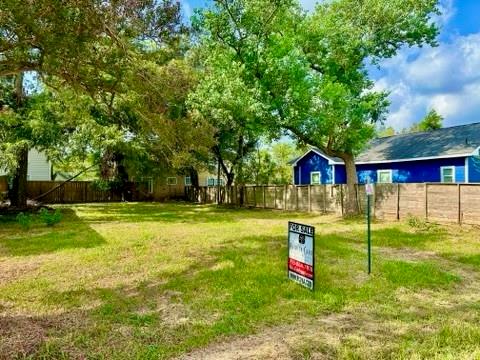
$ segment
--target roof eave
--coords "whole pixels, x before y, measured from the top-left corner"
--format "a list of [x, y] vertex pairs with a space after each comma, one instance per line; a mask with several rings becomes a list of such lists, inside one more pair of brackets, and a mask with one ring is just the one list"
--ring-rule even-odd
[[[321, 156], [327, 160], [328, 160], [328, 164], [331, 165], [338, 164], [334, 159], [326, 155], [320, 151], [314, 148], [310, 148], [312, 149], [307, 150], [304, 154], [294, 161], [291, 165], [293, 166], [297, 166], [298, 162], [302, 159], [308, 154], [312, 151]], [[343, 164], [343, 163], [344, 162], [340, 163]]]

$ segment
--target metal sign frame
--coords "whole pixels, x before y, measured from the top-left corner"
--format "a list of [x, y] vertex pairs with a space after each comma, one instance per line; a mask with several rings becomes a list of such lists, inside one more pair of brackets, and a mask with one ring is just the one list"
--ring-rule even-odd
[[[301, 224], [289, 221], [288, 224], [288, 240], [287, 246], [288, 250], [287, 269], [287, 277], [291, 280], [313, 291], [315, 287], [315, 227], [309, 225]], [[312, 238], [312, 266], [311, 264], [312, 272], [312, 277], [311, 279], [301, 274], [290, 268], [290, 244], [291, 236], [292, 232], [304, 236], [308, 236]], [[311, 266], [303, 263], [302, 264], [306, 266]], [[311, 281], [311, 286], [307, 285]]]

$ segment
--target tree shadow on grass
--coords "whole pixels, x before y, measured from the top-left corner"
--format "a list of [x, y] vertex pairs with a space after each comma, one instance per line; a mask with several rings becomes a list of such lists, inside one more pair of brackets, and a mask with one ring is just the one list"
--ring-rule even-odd
[[86, 249], [100, 246], [106, 243], [105, 239], [100, 235], [81, 219], [70, 209], [62, 209], [63, 220], [60, 223], [52, 227], [46, 227], [38, 218], [34, 218], [32, 226], [29, 230], [23, 230], [16, 224], [10, 224], [8, 234], [0, 234], [0, 256], [25, 256], [45, 254], [68, 249]]
[[269, 219], [288, 219], [294, 216], [300, 215], [305, 218], [318, 216], [318, 214], [311, 214], [279, 211], [275, 210], [236, 208], [212, 205], [200, 205], [184, 203], [101, 203], [97, 204], [79, 205], [75, 207], [82, 212], [84, 207], [94, 212], [88, 217], [88, 221], [95, 222], [117, 221], [126, 222], [148, 222], [155, 221], [171, 223], [196, 223], [229, 222], [248, 219], [268, 220]]
[[[67, 356], [121, 358], [125, 356], [136, 358], [152, 358], [169, 357], [209, 343], [215, 339], [231, 335], [251, 333], [262, 326], [269, 326], [294, 320], [300, 315], [316, 315], [327, 312], [340, 311], [347, 302], [354, 301], [364, 285], [356, 282], [358, 273], [364, 274], [363, 261], [360, 254], [338, 236], [333, 239], [320, 238], [316, 249], [317, 261], [316, 292], [311, 292], [288, 280], [286, 275], [287, 249], [286, 236], [249, 236], [239, 240], [228, 241], [213, 249], [196, 252], [194, 262], [188, 267], [176, 272], [159, 274], [139, 283], [127, 284], [115, 288], [97, 287], [63, 291], [46, 289], [43, 305], [66, 311], [61, 315], [27, 318], [19, 316], [0, 317], [0, 328], [13, 323], [19, 323], [15, 331], [0, 333], [7, 344], [15, 340], [17, 354], [37, 354], [46, 351], [45, 341], [53, 339], [59, 343], [53, 358], [66, 351]], [[400, 277], [396, 276], [400, 267], [385, 266], [384, 270], [392, 273], [390, 277], [379, 274], [373, 284], [382, 285], [371, 289], [372, 293], [386, 293], [405, 285]], [[41, 340], [34, 343], [30, 342], [32, 328]], [[412, 273], [432, 270], [414, 267]], [[81, 319], [80, 324], [70, 320], [77, 317]], [[427, 281], [418, 287], [429, 286], [431, 282]], [[31, 327], [22, 325], [27, 321], [32, 323]], [[0, 358], [5, 355], [0, 345]], [[79, 307], [87, 309], [80, 313]], [[82, 339], [80, 346], [76, 339]]]

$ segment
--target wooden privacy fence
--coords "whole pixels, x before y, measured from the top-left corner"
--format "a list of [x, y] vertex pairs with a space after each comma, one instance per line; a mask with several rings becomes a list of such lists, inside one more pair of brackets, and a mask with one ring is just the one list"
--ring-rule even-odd
[[[111, 190], [99, 190], [91, 181], [71, 181], [65, 183], [61, 181], [29, 181], [27, 184], [27, 195], [31, 200], [43, 196], [38, 200], [45, 203], [77, 203], [100, 202], [115, 202], [123, 199], [131, 201], [139, 201], [146, 200], [147, 196], [144, 191], [144, 184], [138, 183], [127, 183], [126, 190], [122, 196], [122, 192]], [[47, 194], [46, 193], [54, 189], [55, 190]]]
[[[402, 220], [411, 216], [415, 216], [438, 222], [451, 222], [471, 224], [480, 224], [480, 184], [457, 184], [420, 183], [416, 184], [376, 184], [373, 198], [372, 207], [374, 216], [380, 219], [391, 219]], [[344, 210], [346, 185], [315, 185], [295, 186], [288, 186], [236, 186], [227, 188], [223, 187], [202, 187], [197, 191], [190, 187], [186, 188], [186, 195], [188, 200], [202, 203], [213, 203], [217, 201], [219, 190], [221, 202], [232, 205], [271, 209], [322, 212], [333, 212], [342, 215]], [[365, 212], [366, 204], [365, 185], [356, 186], [358, 206], [363, 214]]]

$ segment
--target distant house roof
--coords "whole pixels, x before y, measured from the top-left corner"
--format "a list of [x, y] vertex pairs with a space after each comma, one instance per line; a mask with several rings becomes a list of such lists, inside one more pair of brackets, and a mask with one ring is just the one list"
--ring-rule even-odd
[[425, 132], [405, 134], [375, 139], [371, 141], [366, 149], [356, 157], [356, 163], [369, 162], [384, 162], [400, 160], [412, 160], [424, 158], [440, 158], [472, 155], [480, 146], [480, 123], [464, 125], [446, 128]]
[[300, 160], [312, 151], [325, 158], [329, 161], [330, 164], [341, 163], [343, 163], [343, 160], [339, 158], [327, 156], [326, 154], [316, 147], [312, 147], [302, 155], [293, 159], [288, 162], [288, 164], [295, 166], [299, 160]]
[[[368, 144], [367, 148], [356, 157], [356, 164], [404, 161], [411, 161], [435, 158], [443, 158], [469, 156], [474, 154], [480, 147], [480, 122], [471, 124], [451, 127], [425, 132], [412, 133], [374, 139]], [[319, 148], [312, 148], [301, 156], [290, 161], [290, 165], [296, 165], [297, 162], [311, 151], [313, 151], [328, 159], [330, 164], [343, 164], [342, 159], [326, 156]]]

